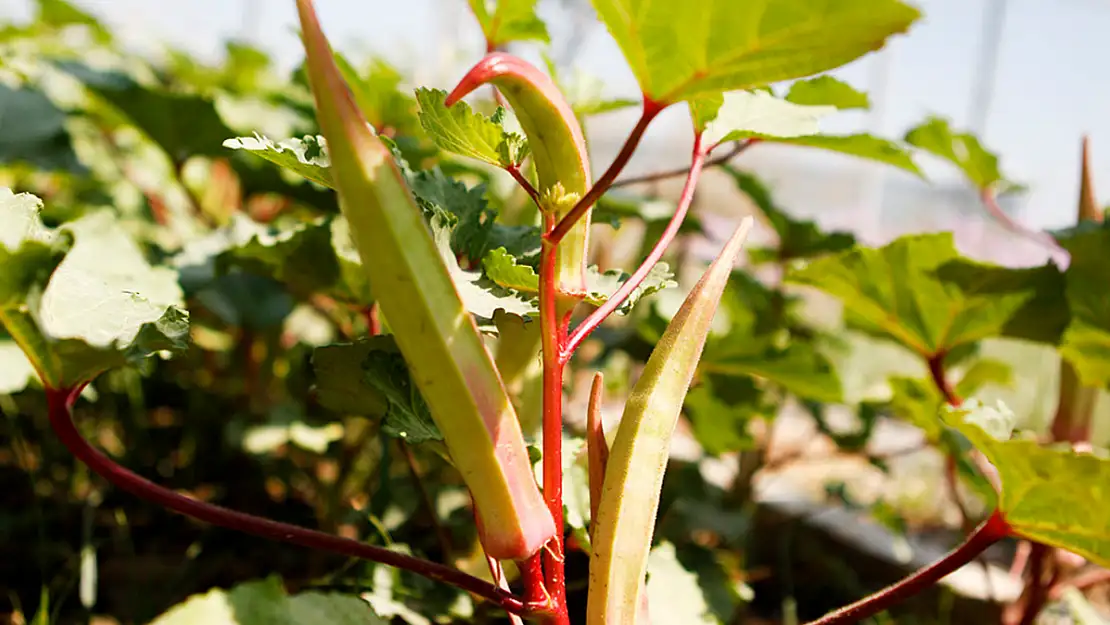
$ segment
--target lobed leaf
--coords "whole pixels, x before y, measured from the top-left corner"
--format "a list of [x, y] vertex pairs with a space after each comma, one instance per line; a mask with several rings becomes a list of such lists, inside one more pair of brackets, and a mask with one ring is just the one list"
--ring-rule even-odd
[[488, 48], [493, 49], [512, 41], [537, 40], [546, 43], [550, 42], [546, 26], [536, 13], [535, 8], [538, 0], [493, 0], [494, 7], [492, 12], [489, 7], [490, 0], [469, 0], [470, 7], [481, 26]]
[[230, 149], [249, 151], [287, 170], [292, 171], [316, 183], [329, 188], [335, 188], [329, 172], [330, 164], [326, 152], [326, 140], [320, 136], [307, 135], [300, 139], [292, 138], [277, 142], [257, 134], [253, 137], [240, 137], [223, 140], [223, 146]]
[[592, 0], [595, 9], [623, 52], [645, 95], [658, 103], [671, 103], [702, 95], [745, 89], [806, 76], [834, 68], [882, 47], [889, 36], [903, 32], [920, 16], [917, 10], [896, 0], [868, 0], [812, 3], [807, 0], [754, 0], [738, 4], [731, 0], [704, 0], [688, 3], [641, 0]]
[[1101, 566], [1110, 566], [1110, 495], [1104, 486], [1110, 478], [1110, 460], [1103, 455], [1077, 452], [1067, 447], [1045, 447], [1031, 439], [1009, 440], [1014, 416], [1003, 406], [999, 408], [985, 407], [974, 402], [958, 410], [950, 410], [944, 416], [945, 422], [968, 438], [998, 470], [1000, 483], [998, 502], [1000, 512], [1015, 534], [1024, 538], [1077, 553]]
[[879, 249], [857, 248], [814, 260], [788, 271], [789, 282], [814, 286], [841, 299], [853, 325], [872, 334], [889, 338], [924, 356], [942, 354], [986, 338], [1002, 336], [1054, 343], [1061, 333], [1067, 314], [1062, 302], [1063, 280], [1054, 265], [1025, 269], [1012, 269], [960, 259], [950, 233], [905, 236]]
[[419, 115], [420, 122], [425, 131], [441, 149], [500, 167], [518, 166], [528, 154], [528, 145], [524, 137], [505, 130], [502, 124], [503, 109], [490, 118], [473, 111], [464, 101], [449, 107], [445, 104], [447, 92], [440, 90], [421, 88], [416, 90], [416, 98], [420, 108]]
[[333, 60], [329, 44], [320, 29], [311, 0], [297, 0], [308, 61], [307, 71], [315, 98], [318, 118], [328, 146], [342, 211], [350, 223], [352, 235], [379, 304], [412, 376], [445, 440], [452, 459], [472, 493], [481, 525], [479, 532], [487, 554], [496, 559], [523, 559], [537, 552], [554, 536], [554, 523], [534, 479], [516, 414], [492, 359], [460, 297], [461, 284], [451, 276], [457, 271], [444, 262], [451, 254], [449, 225], [440, 214], [432, 218], [433, 236], [389, 147], [374, 134], [361, 116]]
[[635, 622], [642, 598], [651, 542], [672, 435], [720, 300], [732, 269], [752, 224], [750, 216], [744, 220], [687, 298], [653, 351], [640, 378], [633, 387], [611, 449], [598, 511], [597, 525], [593, 530], [587, 622], [592, 624]]
[[139, 248], [108, 211], [95, 212], [63, 225], [57, 232], [46, 229], [40, 219], [41, 201], [28, 194], [15, 195], [8, 189], [0, 189], [0, 263], [5, 267], [0, 283], [0, 322], [24, 352], [45, 385], [59, 390], [87, 383], [103, 371], [140, 360], [158, 351], [183, 349], [188, 335], [188, 316], [182, 309], [183, 295], [174, 270], [150, 266]]

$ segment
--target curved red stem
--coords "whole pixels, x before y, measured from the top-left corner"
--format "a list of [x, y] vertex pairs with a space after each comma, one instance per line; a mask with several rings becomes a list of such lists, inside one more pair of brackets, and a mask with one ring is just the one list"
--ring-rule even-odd
[[875, 615], [904, 600], [922, 591], [973, 560], [989, 547], [1010, 534], [1010, 528], [999, 512], [995, 511], [967, 540], [938, 561], [889, 587], [860, 601], [840, 609], [808, 624], [809, 625], [844, 625], [858, 622]]
[[561, 353], [560, 357], [565, 363], [585, 339], [608, 317], [627, 300], [630, 295], [639, 287], [663, 255], [678, 233], [691, 205], [694, 193], [704, 166], [707, 152], [702, 148], [701, 135], [695, 135], [692, 162], [688, 170], [688, 175], [674, 214], [657, 242], [644, 261], [621, 287], [601, 306], [596, 309], [575, 327]]
[[935, 386], [942, 395], [947, 403], [955, 408], [962, 404], [962, 400], [955, 392], [949, 382], [946, 375], [944, 365], [944, 358], [948, 355], [942, 351], [932, 355], [927, 358], [927, 365]]
[[239, 512], [190, 498], [158, 485], [118, 465], [88, 443], [73, 424], [71, 409], [82, 387], [70, 389], [46, 389], [48, 411], [53, 430], [70, 452], [93, 471], [118, 488], [175, 512], [212, 524], [278, 541], [352, 557], [378, 562], [406, 570], [454, 586], [490, 601], [511, 613], [529, 615], [537, 611], [540, 606], [531, 606], [513, 594], [483, 580], [447, 566], [349, 539]]

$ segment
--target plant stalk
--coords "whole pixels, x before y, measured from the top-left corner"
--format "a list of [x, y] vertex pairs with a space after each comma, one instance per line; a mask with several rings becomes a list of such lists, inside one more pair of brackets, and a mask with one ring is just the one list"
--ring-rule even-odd
[[902, 580], [860, 601], [830, 613], [807, 625], [844, 625], [858, 622], [875, 615], [929, 587], [973, 560], [990, 546], [1009, 535], [1011, 529], [999, 512], [995, 511], [967, 540], [938, 561]]
[[449, 584], [488, 600], [511, 613], [530, 616], [541, 609], [486, 581], [447, 566], [357, 541], [228, 509], [190, 498], [158, 485], [118, 465], [101, 452], [92, 447], [81, 435], [72, 420], [72, 408], [84, 385], [71, 388], [46, 389], [49, 418], [54, 432], [71, 453], [93, 471], [113, 485], [140, 498], [186, 516], [211, 524], [277, 541], [351, 557], [378, 562], [412, 572], [434, 580]]
[[631, 158], [650, 123], [666, 106], [645, 97], [641, 115], [616, 157], [609, 167], [590, 189], [545, 237], [554, 245], [558, 244], [569, 232], [575, 224], [612, 185]]
[[694, 140], [691, 164], [688, 169], [687, 178], [674, 214], [655, 245], [642, 263], [624, 284], [601, 306], [595, 310], [576, 326], [563, 349], [561, 358], [565, 363], [581, 344], [598, 326], [624, 303], [633, 292], [637, 289], [664, 254], [677, 235], [689, 210], [700, 175], [704, 168], [707, 151], [702, 148], [701, 134], [696, 134]]

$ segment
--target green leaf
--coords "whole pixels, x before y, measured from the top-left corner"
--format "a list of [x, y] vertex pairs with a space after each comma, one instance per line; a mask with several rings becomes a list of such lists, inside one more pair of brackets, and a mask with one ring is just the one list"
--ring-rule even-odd
[[317, 625], [323, 623], [338, 625], [386, 625], [387, 621], [376, 615], [367, 602], [357, 597], [335, 593], [307, 592], [287, 595], [278, 577], [270, 577], [265, 580], [243, 583], [229, 590], [218, 589], [194, 596], [172, 608], [151, 622], [151, 625]]
[[[0, 189], [0, 259], [5, 269], [0, 285], [0, 321], [26, 354], [46, 386], [57, 389], [70, 388], [89, 381], [103, 371], [140, 360], [158, 351], [183, 349], [188, 335], [188, 316], [182, 309], [183, 295], [174, 270], [149, 265], [130, 235], [105, 211], [91, 213], [60, 228], [62, 235], [46, 230], [38, 216], [42, 202], [28, 194], [14, 195], [8, 189]], [[74, 242], [68, 250], [56, 246], [67, 239]]]
[[776, 97], [763, 91], [738, 91], [724, 94], [720, 105], [714, 113], [711, 105], [716, 99], [700, 99], [694, 109], [695, 128], [703, 129], [703, 142], [709, 145], [755, 136], [793, 137], [816, 134], [819, 130], [819, 119], [836, 112], [836, 108], [831, 106], [802, 106]]
[[330, 164], [325, 150], [326, 142], [323, 137], [307, 135], [300, 139], [292, 138], [277, 142], [256, 133], [255, 137], [242, 137], [227, 139], [222, 144], [225, 148], [249, 151], [287, 170], [292, 171], [316, 183], [329, 188], [334, 188], [329, 170]]
[[161, 147], [176, 165], [193, 156], [220, 156], [224, 141], [235, 134], [222, 120], [212, 99], [205, 96], [179, 93], [157, 88], [140, 85], [124, 75], [107, 73], [71, 65], [63, 67], [85, 84], [89, 90], [113, 106], [154, 142]]
[[354, 343], [330, 345], [314, 349], [311, 362], [314, 373], [314, 394], [317, 401], [326, 408], [339, 413], [375, 417], [384, 416], [389, 408], [389, 403], [382, 393], [366, 383], [366, 378], [363, 366], [371, 352], [380, 347], [380, 343], [365, 340]]
[[751, 250], [750, 254], [755, 262], [787, 261], [812, 257], [845, 250], [855, 245], [854, 235], [847, 232], [823, 232], [814, 221], [798, 221], [793, 219], [783, 210], [775, 204], [766, 186], [754, 176], [726, 164], [722, 169], [731, 176], [738, 188], [752, 200], [768, 220], [779, 237], [779, 244], [775, 248]]
[[893, 166], [923, 178], [923, 173], [903, 146], [886, 139], [867, 134], [835, 135], [814, 135], [786, 138], [752, 134], [744, 137], [769, 142], [821, 149], [866, 159]]
[[112, 39], [109, 31], [92, 15], [80, 9], [71, 3], [64, 0], [37, 0], [37, 13], [36, 22], [56, 27], [63, 27], [77, 25], [88, 26], [96, 39], [103, 42]]
[[[497, 249], [490, 252], [482, 261], [486, 277], [502, 287], [530, 295], [539, 295], [539, 278], [532, 267], [520, 264], [503, 249]], [[619, 270], [608, 270], [603, 273], [599, 272], [596, 266], [590, 266], [587, 271], [587, 292], [584, 301], [595, 306], [602, 305], [630, 278], [630, 274]], [[615, 311], [620, 314], [628, 314], [638, 302], [645, 297], [665, 289], [677, 286], [667, 263], [660, 262], [653, 267], [643, 281]]]
[[710, 376], [703, 383], [691, 390], [685, 399], [684, 410], [692, 422], [694, 434], [706, 453], [715, 457], [730, 452], [754, 449], [758, 443], [747, 429], [750, 421], [772, 414], [761, 392], [750, 378], [730, 379], [723, 377]]
[[744, 219], [722, 251], [690, 293], [658, 342], [630, 394], [610, 452], [596, 524], [592, 530], [593, 536], [587, 618], [592, 622], [633, 622], [640, 609], [651, 544], [672, 435], [720, 300], [752, 223], [751, 217]]
[[678, 559], [674, 544], [667, 542], [663, 542], [653, 548], [648, 558], [646, 591], [648, 599], [648, 611], [653, 625], [717, 625], [721, 622], [715, 615], [695, 573], [686, 569]]
[[998, 166], [998, 157], [985, 149], [974, 135], [967, 133], [958, 133], [951, 128], [948, 121], [937, 117], [930, 117], [924, 122], [908, 131], [904, 138], [907, 143], [948, 161], [958, 167], [977, 188], [984, 189], [1000, 183], [1010, 184], [1001, 173]]
[[416, 101], [407, 91], [403, 91], [401, 87], [403, 79], [400, 73], [383, 60], [374, 59], [365, 75], [361, 74], [342, 55], [336, 53], [335, 60], [356, 101], [359, 108], [368, 122], [375, 128], [380, 130], [391, 128], [400, 135], [414, 135], [419, 126]]
[[1017, 535], [1030, 540], [1074, 552], [1101, 566], [1110, 566], [1110, 495], [1104, 487], [1110, 477], [1110, 460], [1101, 455], [1076, 452], [1065, 446], [1045, 447], [1030, 439], [1009, 440], [1013, 415], [1003, 406], [992, 408], [970, 402], [959, 410], [950, 410], [944, 416], [946, 423], [968, 438], [998, 470], [1001, 486], [997, 505], [1003, 517]]
[[494, 282], [478, 271], [470, 271], [462, 269], [451, 246], [451, 241], [454, 235], [455, 223], [447, 214], [439, 213], [431, 217], [431, 225], [436, 246], [451, 277], [458, 295], [469, 312], [484, 320], [492, 320], [496, 311], [501, 310], [521, 317], [538, 314], [538, 305], [534, 298], [525, 297]]
[[623, 52], [645, 95], [658, 102], [670, 103], [701, 95], [749, 88], [810, 75], [838, 67], [883, 46], [889, 36], [903, 32], [920, 16], [917, 10], [896, 0], [869, 0], [813, 3], [808, 0], [757, 0], [740, 4], [726, 0], [707, 0], [696, 4], [639, 0], [592, 0], [595, 9]]
[[79, 160], [74, 150], [71, 137], [66, 127], [67, 117], [43, 92], [28, 87], [14, 88], [0, 81], [0, 120], [4, 120], [0, 134], [0, 165], [20, 163], [42, 170], [84, 173], [88, 170]]
[[487, 277], [500, 286], [528, 294], [539, 294], [539, 276], [531, 266], [518, 264], [515, 258], [502, 247], [489, 252], [483, 259], [483, 268]]
[[786, 278], [792, 282], [816, 287], [841, 299], [853, 325], [870, 333], [891, 339], [924, 356], [943, 354], [963, 345], [991, 337], [1004, 336], [1052, 342], [1062, 329], [1062, 281], [1056, 266], [1049, 264], [1039, 268], [1012, 269], [968, 261], [959, 257], [950, 232], [902, 237], [879, 249], [857, 248], [808, 262], [790, 270]]
[[420, 108], [419, 119], [425, 131], [441, 149], [485, 162], [498, 167], [518, 166], [528, 154], [528, 144], [523, 136], [505, 130], [502, 124], [504, 110], [499, 110], [491, 119], [473, 111], [467, 103], [459, 102], [449, 108], [445, 104], [447, 93], [441, 90], [422, 88], [416, 90], [416, 98]]
[[1103, 388], [1110, 384], [1110, 304], [1107, 300], [1104, 286], [1110, 273], [1110, 257], [1106, 254], [1110, 240], [1110, 225], [1088, 223], [1057, 235], [1057, 241], [1070, 253], [1070, 262], [1065, 274], [1067, 303], [1071, 318], [1062, 338], [1060, 354], [1071, 363], [1084, 386]]
[[[632, 276], [621, 270], [613, 269], [600, 273], [595, 265], [587, 268], [586, 281], [587, 294], [584, 301], [597, 307], [603, 304]], [[624, 315], [629, 313], [643, 298], [666, 289], [678, 286], [668, 264], [664, 262], [658, 262], [651, 269], [645, 278], [615, 312]]]
[[[488, 46], [493, 49], [511, 41], [536, 40], [546, 43], [550, 42], [545, 24], [535, 13], [536, 0], [469, 0], [472, 11], [480, 24]], [[491, 11], [490, 4], [495, 5]]]
[[830, 105], [842, 110], [851, 109], [870, 109], [869, 97], [866, 93], [859, 91], [850, 85], [829, 75], [823, 75], [810, 79], [797, 81], [793, 83], [785, 99], [796, 104], [813, 106], [822, 105]]
[[843, 400], [840, 381], [835, 370], [826, 359], [810, 345], [798, 342], [790, 345], [785, 349], [772, 349], [760, 354], [717, 355], [707, 349], [706, 360], [706, 369], [720, 376], [745, 377], [751, 376], [765, 379], [782, 387], [789, 392], [799, 397], [827, 403], [835, 403]]
[[428, 441], [443, 441], [443, 436], [433, 421], [426, 403], [411, 379], [404, 359], [391, 335], [370, 338], [370, 350], [362, 363], [365, 384], [371, 387], [387, 400], [389, 406], [383, 424], [383, 432], [412, 444], [417, 444]]

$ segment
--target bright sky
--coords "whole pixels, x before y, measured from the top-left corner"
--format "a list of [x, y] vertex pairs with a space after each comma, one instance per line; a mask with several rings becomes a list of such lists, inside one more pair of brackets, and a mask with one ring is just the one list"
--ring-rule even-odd
[[[999, 64], [985, 136], [986, 144], [1001, 154], [1004, 173], [1033, 187], [1022, 218], [1038, 226], [1060, 226], [1074, 219], [1080, 137], [1085, 133], [1091, 135], [1097, 183], [1103, 203], [1110, 201], [1110, 76], [1104, 66], [1110, 55], [1110, 4], [1101, 0], [1008, 0]], [[959, 126], [970, 125], [984, 12], [995, 0], [909, 0], [921, 8], [926, 17], [906, 36], [896, 38], [884, 56], [872, 55], [836, 72], [857, 86], [872, 91], [873, 100], [885, 100], [880, 113], [847, 115], [829, 128], [835, 130], [869, 129], [894, 138], [930, 112], [949, 117]], [[461, 0], [315, 0], [327, 33], [338, 47], [350, 52], [374, 52], [415, 71], [422, 82], [445, 88], [480, 52], [480, 36]], [[167, 43], [216, 59], [225, 38], [247, 38], [273, 52], [285, 68], [297, 62], [302, 54], [296, 36], [293, 0], [192, 0], [183, 3], [160, 0], [80, 0], [76, 2], [104, 19], [131, 42], [152, 50]], [[576, 65], [603, 80], [614, 95], [636, 95], [635, 84], [607, 33], [600, 26], [586, 34]], [[1, 0], [0, 19], [26, 19], [30, 11], [30, 0]], [[655, 132], [659, 139], [669, 138], [681, 124], [682, 112], [678, 111]], [[439, 42], [442, 35], [464, 36], [464, 48], [454, 52]], [[886, 90], [877, 89], [883, 62], [888, 63]], [[943, 179], [948, 171], [943, 167], [928, 167], [929, 174]], [[556, 37], [574, 26], [553, 22]], [[624, 118], [614, 117], [603, 130], [625, 124]], [[540, 9], [550, 16], [554, 7], [542, 0]]]

